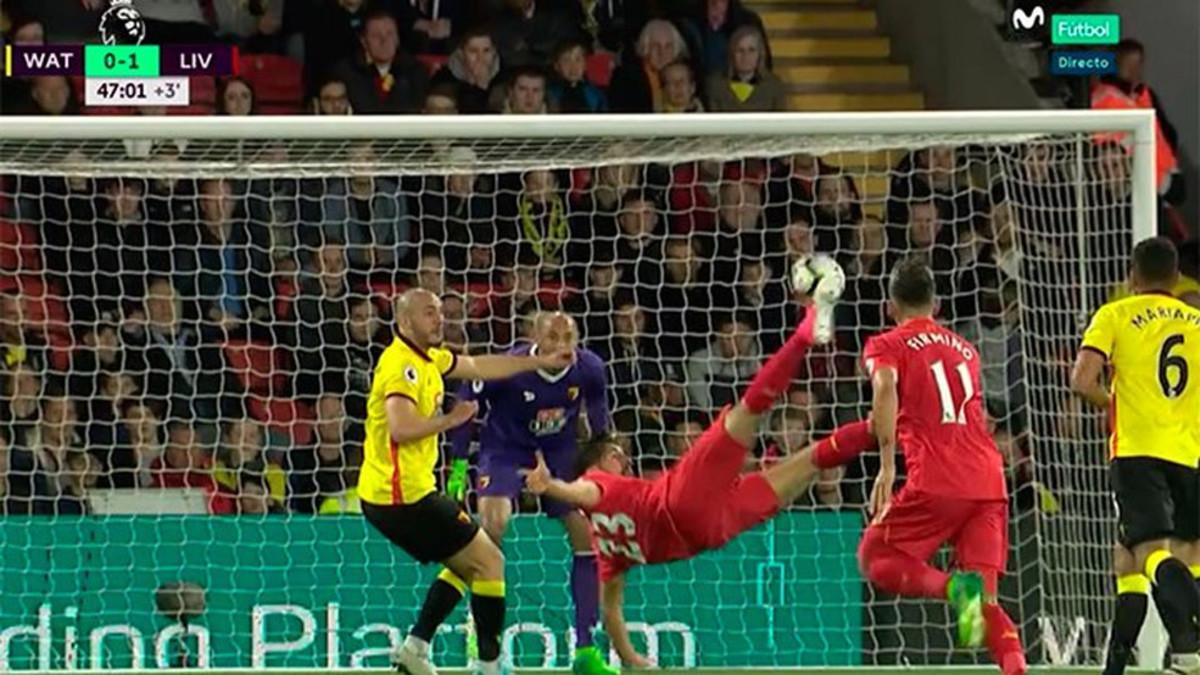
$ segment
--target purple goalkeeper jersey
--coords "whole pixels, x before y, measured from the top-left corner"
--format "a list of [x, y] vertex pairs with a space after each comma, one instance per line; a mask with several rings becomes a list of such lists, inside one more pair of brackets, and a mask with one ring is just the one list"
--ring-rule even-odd
[[[599, 356], [585, 348], [578, 348], [574, 365], [557, 374], [535, 371], [520, 374], [507, 379], [484, 382], [476, 381], [464, 385], [458, 392], [459, 400], [479, 400], [482, 415], [486, 410], [487, 417], [480, 434], [481, 452], [510, 454], [532, 457], [533, 451], [540, 450], [546, 455], [568, 453], [573, 456], [576, 446], [578, 416], [585, 406], [592, 436], [606, 431], [609, 424], [605, 366]], [[472, 424], [466, 424], [452, 433], [452, 455], [466, 457], [472, 434]], [[508, 351], [514, 355], [526, 355], [534, 351], [531, 344], [522, 344]]]

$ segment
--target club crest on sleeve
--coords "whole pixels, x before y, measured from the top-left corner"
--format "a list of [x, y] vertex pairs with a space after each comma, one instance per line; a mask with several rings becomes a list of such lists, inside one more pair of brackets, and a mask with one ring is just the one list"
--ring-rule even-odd
[[411, 365], [405, 367], [404, 372], [404, 376], [406, 380], [415, 385], [418, 381], [418, 375], [417, 371], [415, 367]]
[[569, 400], [573, 401], [577, 399], [579, 395], [579, 386], [570, 386], [567, 390], [567, 395]]

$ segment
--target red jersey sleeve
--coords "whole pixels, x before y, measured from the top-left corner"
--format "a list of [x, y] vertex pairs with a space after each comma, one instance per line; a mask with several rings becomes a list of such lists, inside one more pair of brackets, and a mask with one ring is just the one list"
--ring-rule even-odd
[[863, 364], [869, 377], [873, 375], [877, 367], [886, 366], [894, 369], [898, 367], [898, 355], [886, 333], [869, 338], [864, 347], [863, 354]]

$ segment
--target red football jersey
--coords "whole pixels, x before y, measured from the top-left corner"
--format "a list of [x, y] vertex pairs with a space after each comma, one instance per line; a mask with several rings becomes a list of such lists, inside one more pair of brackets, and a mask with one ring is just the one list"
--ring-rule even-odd
[[896, 441], [904, 454], [907, 472], [906, 488], [932, 494], [978, 500], [1006, 499], [1006, 491], [1002, 458], [989, 432], [981, 390], [980, 357], [976, 348], [968, 341], [930, 319], [913, 319], [887, 332], [870, 338], [864, 348], [864, 361], [869, 374], [884, 365], [895, 369], [899, 403]]
[[607, 580], [635, 565], [662, 563], [694, 556], [701, 552], [685, 540], [675, 528], [667, 511], [665, 495], [665, 481], [644, 479], [591, 470], [582, 477], [596, 484], [601, 490], [601, 500], [587, 512], [591, 527], [601, 581]]

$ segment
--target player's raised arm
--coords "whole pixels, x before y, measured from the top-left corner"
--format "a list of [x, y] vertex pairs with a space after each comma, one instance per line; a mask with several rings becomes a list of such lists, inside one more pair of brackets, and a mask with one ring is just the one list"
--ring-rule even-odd
[[600, 502], [601, 491], [598, 485], [592, 481], [583, 478], [568, 482], [552, 477], [542, 453], [536, 452], [537, 464], [534, 469], [522, 469], [521, 473], [525, 478], [527, 490], [536, 495], [544, 495], [586, 510]]
[[623, 613], [623, 602], [625, 583], [625, 573], [620, 573], [602, 582], [601, 593], [602, 622], [611, 644], [624, 666], [628, 668], [651, 668], [654, 664], [636, 651], [629, 636]]
[[454, 368], [446, 374], [447, 378], [481, 380], [485, 381], [503, 379], [525, 372], [542, 369], [549, 370], [560, 370], [571, 364], [574, 358], [573, 352], [562, 351], [549, 354], [524, 356], [516, 355], [500, 355], [458, 356]]

